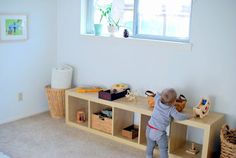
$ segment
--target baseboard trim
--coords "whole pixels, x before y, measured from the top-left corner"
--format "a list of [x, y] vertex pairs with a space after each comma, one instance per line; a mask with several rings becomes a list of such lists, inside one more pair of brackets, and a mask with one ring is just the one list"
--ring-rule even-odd
[[47, 112], [49, 112], [48, 108], [47, 110], [37, 111], [39, 112], [34, 112], [30, 114], [18, 117], [9, 119], [6, 120], [1, 122], [0, 120], [0, 125], [6, 124], [12, 122], [16, 121], [30, 117], [32, 117], [32, 116]]

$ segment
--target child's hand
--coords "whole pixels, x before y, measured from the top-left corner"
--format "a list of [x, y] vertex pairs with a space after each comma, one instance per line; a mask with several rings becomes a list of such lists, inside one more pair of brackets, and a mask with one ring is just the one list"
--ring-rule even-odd
[[187, 114], [188, 119], [190, 119], [194, 118], [194, 115], [192, 114]]

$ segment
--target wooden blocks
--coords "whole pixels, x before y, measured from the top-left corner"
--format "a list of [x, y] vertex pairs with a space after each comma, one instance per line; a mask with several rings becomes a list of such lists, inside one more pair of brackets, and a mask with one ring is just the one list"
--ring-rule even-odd
[[86, 121], [86, 119], [85, 112], [81, 110], [79, 111], [77, 111], [77, 123], [82, 123]]
[[195, 155], [200, 151], [196, 148], [195, 143], [192, 143], [192, 144], [191, 148], [186, 150], [187, 153]]

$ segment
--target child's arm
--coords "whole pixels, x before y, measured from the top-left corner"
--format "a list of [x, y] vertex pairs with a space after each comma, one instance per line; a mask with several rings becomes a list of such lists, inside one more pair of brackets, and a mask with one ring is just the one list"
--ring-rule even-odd
[[170, 113], [171, 117], [172, 117], [176, 120], [184, 120], [192, 118], [192, 116], [191, 115], [182, 113], [177, 111], [175, 107], [173, 108], [172, 109]]

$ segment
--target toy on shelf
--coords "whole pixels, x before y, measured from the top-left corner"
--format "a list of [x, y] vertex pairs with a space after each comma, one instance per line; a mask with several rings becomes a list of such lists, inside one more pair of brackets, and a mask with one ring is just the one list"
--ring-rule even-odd
[[210, 108], [210, 103], [209, 99], [205, 98], [202, 98], [199, 103], [198, 105], [193, 108], [193, 112], [195, 116], [195, 117], [199, 117], [202, 118], [206, 116], [209, 112]]
[[76, 92], [81, 93], [85, 93], [94, 92], [98, 92], [102, 90], [103, 90], [103, 89], [99, 87], [95, 87], [91, 86], [92, 87], [78, 87], [76, 90]]
[[155, 99], [153, 98], [157, 95], [155, 93], [149, 90], [148, 90], [144, 93], [147, 95], [148, 99], [148, 104], [150, 108], [153, 108], [155, 105]]
[[187, 153], [196, 155], [199, 151], [196, 147], [194, 142], [193, 144], [192, 142], [192, 144], [191, 148], [187, 149], [186, 151]]
[[136, 100], [135, 93], [136, 92], [132, 92], [132, 91], [128, 89], [127, 91], [127, 95], [126, 93], [125, 97], [128, 98], [129, 102], [130, 101]]
[[79, 110], [78, 112], [77, 110], [77, 123], [82, 123], [86, 121], [86, 119], [85, 112], [83, 110]]
[[[175, 106], [177, 111], [181, 112], [185, 107], [187, 102], [187, 99], [186, 98], [182, 93], [176, 100]], [[148, 104], [150, 108], [153, 108], [155, 105], [155, 101], [154, 97], [157, 95], [155, 93], [149, 90], [148, 90], [144, 93], [147, 95], [148, 99]]]
[[148, 89], [145, 93], [146, 95], [151, 97], [155, 97], [156, 94], [153, 92], [149, 90]]
[[175, 106], [177, 111], [180, 112], [185, 108], [187, 101], [186, 97], [182, 94], [181, 93], [177, 99], [176, 98]]
[[128, 89], [130, 88], [126, 89], [120, 92], [116, 92], [118, 91], [114, 92], [114, 91], [109, 89], [107, 90], [103, 90], [98, 92], [98, 97], [101, 99], [112, 101], [120, 98], [125, 97], [126, 93], [127, 95], [127, 90], [130, 90]]
[[116, 93], [122, 92], [130, 87], [126, 84], [120, 83], [121, 84], [116, 84], [112, 85], [111, 90], [111, 92]]

